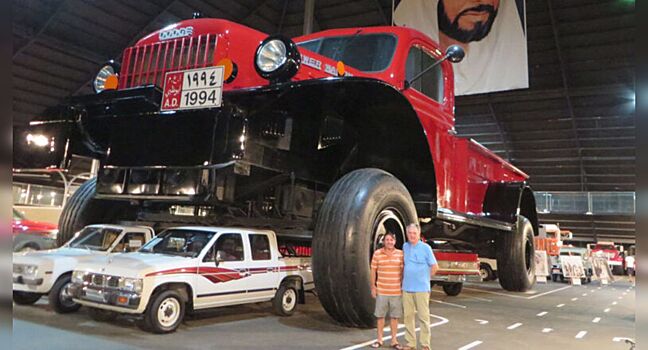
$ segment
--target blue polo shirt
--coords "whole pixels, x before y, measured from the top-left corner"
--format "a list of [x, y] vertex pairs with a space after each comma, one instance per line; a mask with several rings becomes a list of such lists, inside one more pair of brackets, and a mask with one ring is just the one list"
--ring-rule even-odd
[[437, 263], [437, 262], [432, 249], [428, 244], [420, 240], [415, 246], [407, 242], [403, 245], [404, 259], [404, 268], [402, 286], [402, 290], [406, 292], [430, 292], [430, 274], [431, 266]]

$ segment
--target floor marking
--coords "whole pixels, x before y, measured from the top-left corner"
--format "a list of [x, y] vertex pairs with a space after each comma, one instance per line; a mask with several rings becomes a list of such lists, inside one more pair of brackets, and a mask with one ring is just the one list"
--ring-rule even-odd
[[587, 296], [588, 294], [587, 293], [583, 293], [582, 296]]
[[542, 333], [549, 333], [553, 331], [553, 329], [551, 328], [544, 328], [542, 331]]
[[619, 342], [627, 340], [633, 341], [633, 339], [625, 337], [615, 337], [611, 340], [614, 342]]
[[571, 284], [570, 286], [566, 286], [561, 288], [549, 291], [531, 296], [527, 297], [516, 295], [485, 290], [484, 289], [470, 288], [465, 287], [462, 289], [466, 290], [470, 290], [499, 295], [515, 298], [526, 299], [528, 300], [540, 297], [546, 295], [564, 290], [572, 287]]
[[576, 297], [575, 297], [571, 299], [571, 301], [575, 301], [579, 299]]
[[[478, 297], [462, 294], [461, 297], [467, 298], [474, 299], [487, 302], [493, 302], [491, 301], [493, 300], [489, 299]], [[445, 295], [445, 293], [444, 292], [432, 290], [432, 292], [436, 293], [440, 293]]]
[[608, 313], [610, 310], [610, 308], [607, 308], [603, 311], [606, 313]]
[[581, 331], [574, 337], [577, 339], [582, 339], [587, 333], [587, 331]]
[[617, 303], [619, 302], [616, 301], [612, 302], [612, 305], [617, 305]]
[[480, 323], [480, 325], [488, 324], [490, 322], [486, 320], [477, 319], [473, 319], [476, 321]]
[[546, 311], [544, 311], [539, 313], [535, 316], [537, 316], [541, 317], [547, 314], [548, 312]]
[[600, 317], [597, 317], [593, 319], [592, 322], [595, 323], [599, 323], [601, 319]]
[[[431, 328], [439, 326], [449, 322], [449, 320], [443, 317], [434, 314], [430, 314], [430, 316], [441, 320], [430, 324], [429, 328]], [[369, 341], [359, 344], [344, 348], [339, 350], [352, 350], [362, 348], [371, 345], [376, 340], [374, 339]], [[392, 339], [392, 335], [382, 337], [383, 342], [384, 341]], [[396, 334], [396, 337], [404, 336], [405, 332], [404, 331]], [[420, 326], [415, 329], [416, 332], [420, 331]]]
[[560, 308], [564, 306], [566, 304], [559, 304], [555, 306], [558, 308]]
[[483, 343], [482, 341], [476, 340], [478, 341], [473, 341], [473, 342], [462, 347], [457, 350], [467, 350], [472, 348]]
[[623, 297], [619, 296], [621, 297], [618, 297], [619, 300], [623, 299]]
[[467, 308], [467, 306], [463, 305], [446, 302], [439, 300], [433, 299], [431, 299], [429, 300], [437, 303], [444, 304], [456, 307], [463, 308]]
[[521, 326], [522, 325], [524, 324], [521, 323], [516, 323], [507, 327], [508, 330], [512, 330], [517, 328]]

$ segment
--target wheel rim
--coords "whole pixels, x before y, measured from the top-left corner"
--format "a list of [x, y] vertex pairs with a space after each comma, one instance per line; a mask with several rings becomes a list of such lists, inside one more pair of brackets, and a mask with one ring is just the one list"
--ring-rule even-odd
[[282, 297], [282, 306], [285, 311], [290, 311], [295, 307], [296, 303], [296, 292], [292, 289], [287, 289], [284, 293]]
[[59, 295], [59, 300], [61, 304], [65, 307], [73, 307], [76, 303], [73, 301], [68, 289], [72, 282], [68, 282], [62, 287], [60, 292]]
[[487, 279], [489, 274], [488, 275], [488, 271], [484, 268], [482, 268], [481, 267], [480, 272], [482, 279]]
[[181, 308], [180, 303], [176, 298], [170, 297], [163, 300], [160, 304], [157, 314], [159, 323], [164, 327], [168, 328], [174, 325], [178, 320], [180, 316], [180, 312]]
[[405, 226], [403, 222], [402, 215], [394, 208], [386, 208], [380, 212], [375, 221], [373, 232], [373, 240], [370, 254], [370, 258], [374, 251], [382, 245], [385, 234], [390, 231], [396, 235], [396, 247], [402, 247], [402, 245], [405, 241]]

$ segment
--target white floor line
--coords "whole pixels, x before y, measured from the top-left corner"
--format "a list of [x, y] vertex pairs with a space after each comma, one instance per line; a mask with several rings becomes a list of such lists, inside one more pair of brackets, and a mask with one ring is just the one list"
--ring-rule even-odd
[[572, 288], [572, 286], [566, 286], [561, 288], [534, 295], [533, 296], [525, 297], [523, 296], [510, 294], [491, 291], [481, 289], [464, 287], [463, 289], [466, 290], [470, 290], [499, 295], [505, 296], [513, 298], [528, 299], [526, 300], [537, 298], [546, 295], [564, 290], [570, 288]]
[[581, 331], [574, 337], [577, 339], [582, 339], [587, 333], [587, 331]]
[[583, 293], [582, 296], [587, 296], [588, 294], [587, 293]]
[[553, 329], [551, 328], [544, 328], [542, 331], [542, 333], [549, 333], [553, 331]]
[[522, 323], [517, 323], [513, 324], [507, 327], [508, 330], [512, 330], [517, 328], [523, 325]]
[[610, 308], [607, 308], [603, 311], [606, 313], [608, 313], [610, 310]]
[[490, 321], [478, 319], [473, 319], [481, 325], [488, 324], [489, 322]]
[[566, 304], [559, 304], [555, 306], [558, 308], [560, 308], [564, 306]]
[[597, 317], [593, 319], [592, 322], [595, 323], [599, 323], [601, 319], [600, 317]]
[[621, 297], [618, 297], [619, 300], [623, 299], [623, 297], [619, 296]]
[[450, 305], [451, 306], [461, 308], [467, 308], [467, 306], [463, 305], [446, 302], [439, 300], [434, 299], [430, 299], [430, 301], [442, 304]]
[[[430, 314], [430, 316], [439, 319], [440, 321], [430, 324], [429, 328], [431, 328], [439, 326], [449, 322], [449, 320], [443, 317], [434, 314]], [[339, 350], [352, 350], [362, 348], [372, 344], [376, 340], [374, 339], [369, 341], [359, 344], [344, 348]], [[382, 341], [391, 340], [392, 335], [382, 337]], [[396, 334], [396, 337], [404, 336], [405, 332], [404, 331]], [[420, 326], [415, 329], [416, 332], [420, 331]]]
[[579, 298], [575, 297], [570, 300], [572, 301], [577, 301], [578, 299]]
[[478, 340], [476, 340], [471, 343], [464, 346], [458, 349], [459, 350], [467, 350], [475, 347], [483, 343], [482, 341]]
[[541, 317], [547, 314], [548, 312], [546, 311], [544, 311], [539, 313], [535, 316], [537, 316]]
[[[474, 299], [487, 302], [493, 302], [491, 301], [493, 300], [489, 299], [478, 297], [462, 294], [461, 295], [462, 298], [467, 298]], [[431, 292], [445, 294], [444, 292], [432, 290]]]
[[612, 305], [617, 305], [617, 303], [619, 302], [616, 301], [612, 302]]

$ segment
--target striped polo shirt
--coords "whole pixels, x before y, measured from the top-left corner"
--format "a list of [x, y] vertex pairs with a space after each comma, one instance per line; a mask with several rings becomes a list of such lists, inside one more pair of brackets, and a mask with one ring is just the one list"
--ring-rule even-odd
[[387, 296], [400, 296], [402, 292], [401, 289], [402, 275], [404, 263], [403, 251], [395, 248], [391, 255], [385, 252], [384, 247], [375, 251], [371, 263], [371, 268], [377, 270], [377, 294]]

